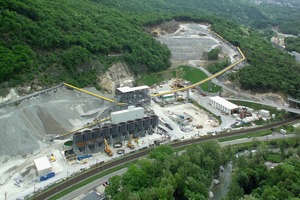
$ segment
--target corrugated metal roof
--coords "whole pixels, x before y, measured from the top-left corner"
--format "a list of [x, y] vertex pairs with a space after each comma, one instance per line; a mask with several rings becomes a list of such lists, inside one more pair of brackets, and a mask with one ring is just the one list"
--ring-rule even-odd
[[210, 99], [215, 102], [216, 102], [221, 105], [228, 109], [232, 110], [233, 109], [237, 109], [238, 107], [238, 106], [230, 102], [225, 99], [220, 97], [221, 96], [214, 96], [216, 97], [212, 97], [208, 98]]
[[120, 87], [116, 89], [123, 93], [132, 92], [138, 90], [149, 89], [149, 86], [145, 85], [144, 86], [132, 87], [127, 87], [129, 86], [124, 87]]
[[35, 159], [34, 162], [37, 169], [39, 171], [47, 169], [52, 168], [51, 164], [48, 159], [47, 157], [40, 157], [42, 158]]

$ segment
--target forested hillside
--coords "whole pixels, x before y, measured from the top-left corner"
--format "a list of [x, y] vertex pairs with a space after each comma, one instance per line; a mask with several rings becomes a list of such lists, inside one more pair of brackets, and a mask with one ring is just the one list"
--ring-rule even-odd
[[[262, 0], [258, 1], [252, 0], [247, 0], [250, 2], [255, 2], [256, 4], [257, 9], [261, 12], [266, 16], [267, 16], [269, 25], [276, 26], [278, 26], [280, 32], [285, 33], [296, 35], [300, 34], [300, 1], [296, 0]], [[263, 28], [265, 27], [260, 27]]]
[[23, 1], [11, 0], [0, 1], [1, 10], [0, 43], [0, 82], [12, 79], [19, 83], [37, 78], [47, 84], [55, 82], [68, 81], [80, 86], [82, 86], [96, 82], [96, 76], [99, 70], [103, 69], [102, 65], [108, 67], [110, 63], [116, 60], [123, 60], [127, 62], [133, 71], [145, 70], [156, 71], [169, 67], [169, 62], [170, 52], [166, 47], [161, 45], [147, 33], [143, 31], [141, 24], [127, 14], [105, 6], [87, 1], [81, 0], [77, 1], [69, 0], [48, 1], [46, 0], [27, 0]]
[[273, 24], [273, 20], [266, 14], [249, 1], [224, 1], [212, 0], [198, 1], [190, 0], [184, 1], [176, 0], [154, 1], [138, 0], [59, 0], [55, 1], [39, 0], [5, 0], [0, 2], [1, 13], [0, 18], [1, 22], [0, 31], [0, 82], [13, 86], [26, 82], [36, 80], [40, 83], [48, 86], [59, 82], [66, 81], [81, 87], [88, 85], [97, 85], [97, 76], [114, 63], [118, 61], [126, 62], [135, 73], [158, 71], [169, 67], [170, 52], [166, 47], [155, 40], [142, 27], [156, 25], [164, 21], [174, 19], [179, 21], [210, 22], [214, 30], [236, 46], [240, 46], [242, 50], [246, 55], [249, 66], [240, 71], [240, 81], [243, 88], [252, 90], [281, 92], [296, 97], [300, 97], [300, 67], [291, 56], [272, 47], [270, 43], [252, 29], [229, 20], [230, 19], [256, 28], [265, 27]]

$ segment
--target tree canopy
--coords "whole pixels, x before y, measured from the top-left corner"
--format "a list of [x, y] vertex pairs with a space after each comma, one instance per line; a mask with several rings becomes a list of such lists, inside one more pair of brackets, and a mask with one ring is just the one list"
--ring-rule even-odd
[[[290, 23], [299, 21], [298, 12], [293, 8], [281, 8], [286, 12], [282, 14], [278, 12], [281, 7], [273, 6], [269, 12], [264, 5], [260, 8], [248, 1], [221, 1], [217, 0], [193, 1], [168, 0], [164, 1], [128, 0], [111, 1], [105, 0], [59, 0], [55, 1], [39, 0], [2, 0], [0, 4], [0, 18], [1, 22], [0, 31], [0, 82], [8, 82], [10, 87], [36, 79], [48, 86], [59, 82], [66, 81], [81, 87], [88, 85], [97, 85], [97, 76], [102, 73], [115, 62], [125, 62], [136, 73], [158, 71], [169, 67], [170, 52], [166, 46], [161, 44], [145, 31], [142, 27], [157, 25], [165, 21], [173, 19], [180, 21], [207, 22], [212, 24], [212, 29], [234, 45], [239, 46], [246, 55], [249, 66], [243, 68], [240, 72], [241, 86], [246, 89], [281, 92], [296, 97], [300, 98], [300, 69], [299, 65], [292, 56], [274, 48], [263, 36], [253, 29], [273, 25], [286, 26]], [[290, 22], [287, 14], [289, 10], [292, 14]], [[280, 24], [273, 21], [281, 19]], [[238, 22], [247, 25], [242, 27]]]
[[129, 167], [127, 172], [121, 176], [115, 176], [110, 179], [110, 185], [105, 189], [106, 196], [110, 199], [179, 199], [183, 200], [188, 199], [208, 199], [208, 189], [211, 183], [212, 176], [218, 173], [220, 165], [226, 162], [226, 156], [219, 145], [215, 142], [209, 142], [201, 145], [195, 145], [187, 148], [186, 152], [180, 155], [176, 154], [170, 146], [165, 146], [165, 145], [158, 147], [150, 153], [150, 158], [140, 160], [135, 164]]
[[[229, 192], [226, 199], [234, 200], [237, 199], [260, 199], [267, 200], [300, 198], [300, 181], [298, 177], [300, 176], [300, 162], [299, 155], [300, 157], [299, 137], [296, 142], [293, 138], [292, 144], [284, 140], [277, 142], [275, 141], [271, 142], [269, 146], [265, 146], [264, 144], [260, 144], [254, 154], [239, 156], [234, 163], [236, 165], [234, 170], [233, 177]], [[272, 168], [268, 168], [265, 161], [270, 161], [275, 162], [276, 166]], [[277, 152], [272, 149], [272, 145], [276, 145], [273, 147], [279, 147], [280, 151]]]

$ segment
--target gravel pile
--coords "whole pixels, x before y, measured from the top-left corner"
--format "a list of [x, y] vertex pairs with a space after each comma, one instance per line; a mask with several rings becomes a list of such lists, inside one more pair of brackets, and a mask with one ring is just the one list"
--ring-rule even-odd
[[[1, 137], [0, 144], [0, 155], [15, 155], [20, 154], [22, 155], [30, 153], [39, 148], [38, 140], [42, 141], [47, 134], [59, 135], [80, 127], [92, 121], [96, 117], [100, 115], [102, 111], [106, 109], [110, 103], [102, 100], [74, 90], [69, 90], [63, 87], [56, 91], [45, 93], [33, 98], [22, 101], [18, 106], [10, 106], [0, 109], [0, 133]], [[90, 115], [86, 115], [86, 113], [91, 113]], [[91, 92], [96, 92], [95, 90]]]

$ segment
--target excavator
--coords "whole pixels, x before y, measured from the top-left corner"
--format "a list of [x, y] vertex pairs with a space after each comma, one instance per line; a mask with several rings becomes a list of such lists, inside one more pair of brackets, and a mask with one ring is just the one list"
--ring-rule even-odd
[[127, 147], [131, 148], [129, 149], [134, 149], [135, 147], [132, 143], [132, 135], [130, 135], [130, 138], [128, 140]]
[[106, 139], [104, 137], [105, 149], [106, 150], [104, 150], [109, 157], [112, 157], [113, 155], [113, 154], [108, 144]]

